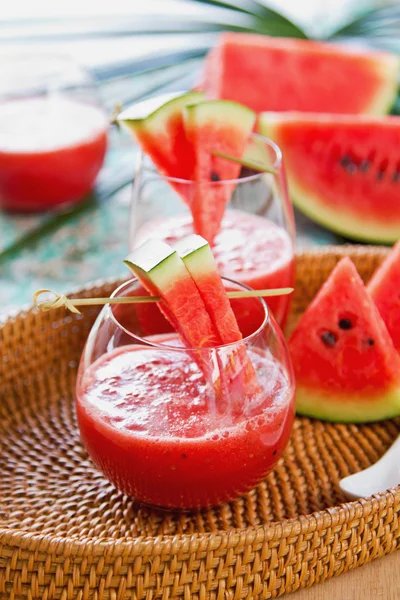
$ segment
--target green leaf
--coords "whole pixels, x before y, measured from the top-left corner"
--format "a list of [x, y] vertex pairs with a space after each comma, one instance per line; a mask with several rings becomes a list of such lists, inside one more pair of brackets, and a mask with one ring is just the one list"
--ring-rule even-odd
[[[233, 11], [244, 13], [253, 17], [252, 23], [247, 29], [254, 33], [264, 34], [276, 36], [283, 36], [299, 38], [307, 38], [306, 33], [297, 25], [280, 13], [255, 0], [246, 0], [231, 2], [220, 0], [191, 0], [191, 2], [205, 4], [211, 6], [216, 6], [229, 9]], [[228, 29], [222, 26], [221, 29]]]
[[390, 6], [381, 8], [373, 9], [363, 13], [336, 30], [331, 34], [330, 38], [366, 38], [370, 39], [376, 36], [384, 36], [395, 37], [400, 35], [400, 6]]

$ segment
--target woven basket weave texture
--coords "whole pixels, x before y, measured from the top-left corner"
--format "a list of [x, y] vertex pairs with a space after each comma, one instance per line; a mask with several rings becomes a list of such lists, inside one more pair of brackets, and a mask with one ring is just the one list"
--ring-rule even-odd
[[[62, 309], [47, 313], [27, 311], [5, 321], [0, 332], [0, 598], [39, 600], [63, 599], [95, 600], [156, 599], [213, 600], [251, 598], [271, 598], [319, 582], [397, 549], [400, 543], [400, 488], [355, 503], [347, 503], [338, 487], [339, 479], [376, 461], [400, 432], [400, 419], [369, 425], [338, 425], [297, 417], [290, 445], [276, 468], [263, 483], [239, 500], [217, 508], [189, 513], [171, 513], [152, 510], [117, 492], [92, 465], [80, 443], [74, 408], [74, 389], [76, 370], [84, 341], [99, 310], [87, 307], [81, 315], [68, 314]], [[349, 255], [366, 281], [386, 254], [387, 249], [350, 246], [300, 254], [297, 258], [297, 281], [291, 321], [292, 327], [341, 256]], [[103, 283], [81, 292], [81, 296], [108, 295], [117, 284]]]

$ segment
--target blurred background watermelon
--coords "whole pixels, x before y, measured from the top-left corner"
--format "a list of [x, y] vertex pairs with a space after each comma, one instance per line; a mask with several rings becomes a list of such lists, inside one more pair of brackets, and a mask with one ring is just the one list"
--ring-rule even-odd
[[[12, 50], [22, 51], [40, 50], [68, 55], [90, 72], [96, 80], [102, 104], [110, 116], [117, 103], [124, 106], [160, 93], [190, 88], [198, 82], [204, 56], [222, 31], [227, 30], [298, 38], [328, 40], [347, 45], [371, 47], [400, 52], [400, 7], [397, 3], [354, 1], [333, 2], [276, 0], [267, 4], [262, 0], [148, 0], [144, 2], [113, 2], [111, 7], [92, 7], [73, 0], [63, 7], [55, 3], [38, 1], [33, 4], [21, 1], [3, 7], [0, 19], [0, 56], [7, 57]], [[130, 185], [134, 170], [135, 152], [128, 137], [112, 128], [106, 162], [98, 180], [95, 192], [70, 210], [36, 215], [0, 214], [0, 310], [5, 311], [30, 301], [34, 290], [45, 287], [66, 290], [95, 278], [119, 275], [124, 272], [121, 261], [127, 249], [127, 223], [130, 195]], [[343, 239], [297, 214], [298, 245], [342, 243]], [[398, 101], [393, 112], [399, 112]]]

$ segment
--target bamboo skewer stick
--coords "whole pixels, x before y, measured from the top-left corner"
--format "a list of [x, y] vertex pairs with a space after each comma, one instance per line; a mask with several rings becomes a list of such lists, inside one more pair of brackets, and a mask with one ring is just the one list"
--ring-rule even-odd
[[[48, 289], [39, 289], [33, 296], [33, 302], [36, 307], [43, 311], [47, 311], [58, 308], [63, 306], [74, 313], [79, 314], [78, 306], [86, 306], [95, 305], [147, 303], [162, 302], [162, 298], [158, 296], [130, 296], [118, 297], [96, 298], [68, 298], [65, 294], [60, 294]], [[257, 290], [227, 291], [228, 297], [238, 299], [242, 298], [263, 297], [270, 297], [283, 295], [287, 295], [293, 292], [293, 287]], [[45, 293], [50, 293], [54, 295], [54, 298], [50, 300], [39, 301], [39, 297]]]

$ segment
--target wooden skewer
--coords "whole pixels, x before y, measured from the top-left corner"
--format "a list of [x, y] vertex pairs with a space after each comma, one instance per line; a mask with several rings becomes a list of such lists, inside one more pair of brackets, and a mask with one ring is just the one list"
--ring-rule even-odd
[[[78, 306], [102, 305], [114, 304], [147, 303], [161, 302], [163, 300], [158, 296], [131, 296], [98, 298], [69, 298], [63, 294], [58, 294], [51, 290], [47, 289], [39, 289], [33, 296], [33, 302], [36, 307], [43, 311], [47, 311], [58, 308], [63, 306], [74, 313], [79, 314]], [[272, 297], [274, 296], [287, 295], [293, 292], [293, 287], [258, 290], [227, 291], [228, 298]], [[51, 300], [39, 302], [39, 297], [45, 293], [51, 293], [55, 297]]]

